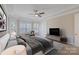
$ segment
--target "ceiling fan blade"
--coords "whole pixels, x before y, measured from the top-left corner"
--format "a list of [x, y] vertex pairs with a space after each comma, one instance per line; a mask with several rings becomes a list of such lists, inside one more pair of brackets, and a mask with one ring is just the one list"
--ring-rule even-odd
[[39, 13], [38, 17], [42, 17]]
[[45, 12], [41, 12], [40, 14], [45, 14]]
[[39, 11], [34, 9], [33, 8], [34, 12], [38, 12]]
[[36, 14], [30, 13], [28, 14], [30, 15], [34, 15]]
[[33, 15], [38, 17], [42, 17], [42, 14], [45, 14], [45, 12], [37, 10], [38, 9], [33, 9], [33, 12], [35, 13], [31, 13], [28, 15]]

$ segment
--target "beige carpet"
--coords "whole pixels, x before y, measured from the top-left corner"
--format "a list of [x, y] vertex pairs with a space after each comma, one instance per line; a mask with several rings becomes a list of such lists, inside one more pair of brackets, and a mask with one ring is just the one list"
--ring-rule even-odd
[[70, 45], [65, 45], [62, 49], [58, 50], [58, 53], [62, 55], [79, 55], [79, 47], [77, 47]]

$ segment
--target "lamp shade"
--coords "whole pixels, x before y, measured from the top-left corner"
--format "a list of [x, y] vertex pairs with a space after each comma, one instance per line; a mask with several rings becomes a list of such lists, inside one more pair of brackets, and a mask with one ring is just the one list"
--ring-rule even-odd
[[16, 39], [16, 35], [17, 35], [15, 31], [12, 31], [10, 34], [10, 39]]

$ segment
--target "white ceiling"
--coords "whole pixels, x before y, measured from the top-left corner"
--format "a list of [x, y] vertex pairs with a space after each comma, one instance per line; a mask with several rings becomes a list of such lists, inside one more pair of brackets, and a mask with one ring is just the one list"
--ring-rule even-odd
[[[19, 17], [17, 18], [22, 17], [23, 17], [32, 19], [45, 19], [49, 17], [53, 17], [53, 16], [63, 12], [66, 11], [79, 7], [79, 5], [75, 4], [77, 5], [73, 4], [7, 4], [3, 5], [4, 8], [7, 14], [7, 15], [15, 17]], [[37, 9], [41, 11], [44, 11], [46, 13], [43, 15], [42, 16], [41, 18], [40, 17], [36, 17], [32, 15], [29, 14], [32, 13], [33, 13], [33, 9]]]

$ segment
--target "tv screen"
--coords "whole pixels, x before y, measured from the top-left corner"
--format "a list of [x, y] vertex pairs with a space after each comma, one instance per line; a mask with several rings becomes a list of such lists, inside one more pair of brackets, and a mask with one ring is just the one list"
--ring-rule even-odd
[[58, 28], [50, 28], [49, 30], [49, 34], [52, 35], [60, 36], [60, 29]]

